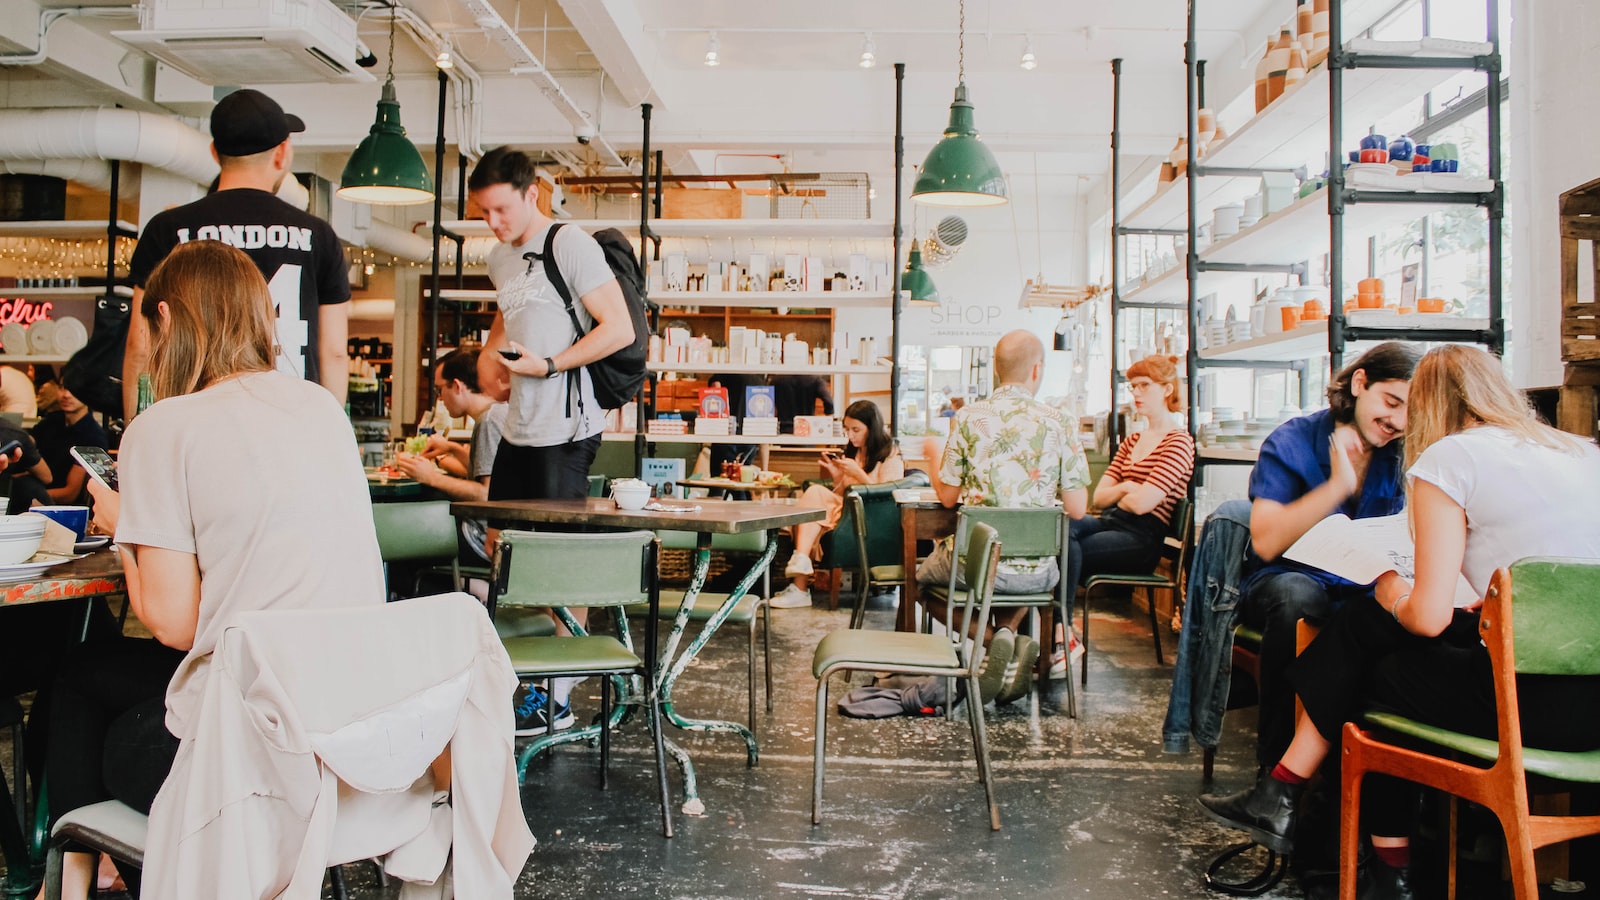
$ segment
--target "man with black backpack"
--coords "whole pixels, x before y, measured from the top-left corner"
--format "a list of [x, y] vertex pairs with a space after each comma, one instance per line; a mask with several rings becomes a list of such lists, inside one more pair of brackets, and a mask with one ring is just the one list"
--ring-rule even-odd
[[[510, 402], [489, 485], [489, 499], [584, 498], [587, 493], [587, 476], [601, 439], [606, 418], [588, 367], [639, 342], [630, 306], [601, 246], [578, 226], [562, 227], [538, 209], [535, 165], [526, 153], [501, 146], [485, 154], [471, 173], [467, 188], [499, 243], [489, 254], [488, 267], [497, 292], [498, 308], [485, 346], [478, 359], [480, 390], [491, 397]], [[536, 734], [573, 721], [567, 697], [574, 680], [557, 679], [548, 698], [531, 684], [518, 703], [517, 734]], [[564, 293], [574, 300], [569, 309]]]

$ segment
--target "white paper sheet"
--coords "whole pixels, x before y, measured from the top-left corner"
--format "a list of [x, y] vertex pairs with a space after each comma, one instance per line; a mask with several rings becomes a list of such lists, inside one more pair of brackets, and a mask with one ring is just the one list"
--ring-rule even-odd
[[[1320, 520], [1284, 553], [1284, 557], [1338, 576], [1357, 584], [1371, 584], [1388, 571], [1395, 571], [1408, 581], [1414, 581], [1414, 549], [1406, 514], [1402, 512], [1393, 516], [1352, 519], [1340, 513]], [[1458, 576], [1454, 604], [1458, 608], [1470, 605], [1479, 599], [1463, 576]]]

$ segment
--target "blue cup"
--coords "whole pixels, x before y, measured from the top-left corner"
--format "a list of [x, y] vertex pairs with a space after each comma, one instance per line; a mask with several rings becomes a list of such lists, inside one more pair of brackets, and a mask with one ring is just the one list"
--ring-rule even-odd
[[33, 506], [29, 511], [41, 514], [74, 532], [76, 541], [84, 540], [89, 520], [89, 506]]
[[1349, 163], [1360, 163], [1360, 150], [1353, 150], [1349, 152]]

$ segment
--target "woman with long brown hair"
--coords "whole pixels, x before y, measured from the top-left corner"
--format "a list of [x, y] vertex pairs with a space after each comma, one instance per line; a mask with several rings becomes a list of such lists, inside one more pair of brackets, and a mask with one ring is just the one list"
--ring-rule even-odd
[[[149, 278], [141, 310], [154, 335], [151, 370], [156, 402], [133, 421], [121, 440], [118, 492], [94, 483], [95, 523], [114, 535], [123, 558], [130, 606], [156, 640], [123, 639], [87, 647], [67, 664], [57, 682], [50, 713], [48, 773], [52, 817], [111, 797], [148, 812], [182, 742], [193, 735], [214, 649], [223, 631], [240, 614], [251, 610], [344, 607], [383, 603], [383, 578], [367, 490], [351, 425], [337, 401], [323, 387], [277, 371], [273, 307], [265, 280], [244, 253], [217, 241], [196, 241], [178, 246]], [[67, 896], [85, 896], [93, 862], [86, 854], [69, 854]]]
[[[1477, 598], [1483, 597], [1494, 570], [1531, 556], [1600, 557], [1600, 532], [1592, 518], [1600, 503], [1600, 447], [1543, 424], [1503, 372], [1500, 361], [1480, 349], [1447, 344], [1426, 353], [1411, 379], [1405, 453], [1409, 515], [1415, 543], [1415, 578], [1411, 583], [1392, 570], [1376, 581], [1374, 599], [1346, 602], [1289, 670], [1289, 679], [1305, 706], [1290, 746], [1274, 769], [1243, 794], [1201, 797], [1202, 806], [1217, 821], [1246, 831], [1272, 849], [1288, 853], [1294, 815], [1304, 783], [1323, 762], [1343, 726], [1373, 704], [1448, 729], [1495, 738], [1496, 717], [1487, 651], [1476, 632], [1479, 601], [1458, 605], [1456, 586], [1463, 576]], [[1523, 733], [1528, 745], [1560, 750], [1600, 747], [1600, 720], [1570, 712], [1600, 707], [1600, 696], [1589, 679], [1542, 678], [1519, 686]], [[1415, 795], [1403, 782], [1384, 780], [1367, 791], [1363, 807], [1380, 864], [1373, 869], [1380, 896], [1409, 897], [1409, 835]]]

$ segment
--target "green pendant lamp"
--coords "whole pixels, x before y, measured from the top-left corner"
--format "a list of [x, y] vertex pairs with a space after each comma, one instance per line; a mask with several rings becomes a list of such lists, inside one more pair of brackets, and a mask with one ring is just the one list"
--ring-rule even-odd
[[937, 306], [940, 299], [936, 285], [927, 270], [923, 267], [921, 250], [914, 245], [910, 251], [907, 267], [902, 273], [900, 283], [901, 290], [907, 294], [907, 305], [926, 306]]
[[400, 120], [400, 108], [395, 94], [393, 70], [394, 31], [395, 17], [390, 17], [389, 70], [377, 106], [376, 119], [368, 135], [357, 147], [343, 170], [338, 196], [350, 201], [378, 205], [410, 205], [433, 201], [435, 184], [416, 146], [408, 138]]
[[980, 207], [1002, 205], [1008, 202], [1007, 188], [1003, 172], [992, 153], [982, 142], [974, 123], [974, 108], [968, 99], [964, 76], [964, 0], [960, 5], [958, 77], [948, 125], [941, 140], [926, 157], [913, 186], [912, 198], [920, 203], [949, 207]]

